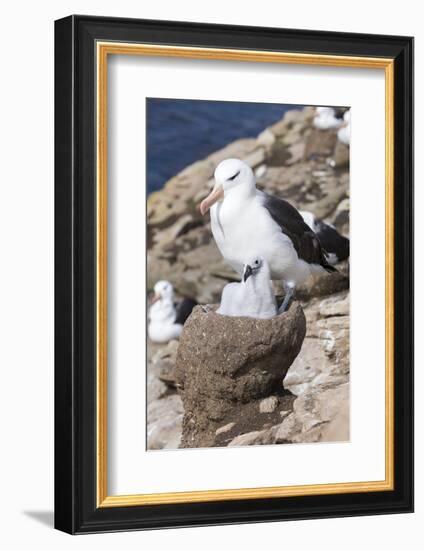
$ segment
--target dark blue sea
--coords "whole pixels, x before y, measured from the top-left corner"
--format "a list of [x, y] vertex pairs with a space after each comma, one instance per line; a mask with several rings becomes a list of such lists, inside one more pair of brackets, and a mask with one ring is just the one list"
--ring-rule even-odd
[[297, 105], [186, 100], [148, 98], [147, 103], [147, 171], [148, 193], [159, 190], [167, 180], [192, 163], [203, 158], [239, 138], [255, 137], [264, 129], [281, 119], [286, 111], [302, 107]]

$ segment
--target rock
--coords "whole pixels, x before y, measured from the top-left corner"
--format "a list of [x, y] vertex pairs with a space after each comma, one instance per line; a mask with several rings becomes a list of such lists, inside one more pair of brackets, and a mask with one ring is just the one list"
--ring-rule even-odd
[[[149, 369], [160, 382], [171, 388], [175, 387], [175, 377], [174, 373], [177, 350], [178, 350], [178, 340], [172, 340], [165, 345], [160, 347], [159, 350], [154, 353], [151, 359], [151, 365]], [[150, 385], [149, 390], [150, 392]]]
[[268, 444], [301, 443], [340, 441], [349, 441], [349, 385], [345, 384], [333, 389], [316, 388], [312, 391], [307, 392], [295, 400], [293, 413], [287, 411], [282, 422], [264, 430], [248, 432], [238, 436], [231, 441], [228, 446], [259, 445]]
[[268, 148], [274, 144], [276, 140], [275, 134], [269, 129], [266, 129], [258, 135], [257, 140], [258, 144], [263, 146], [266, 148]]
[[275, 431], [274, 440], [275, 442], [282, 443], [291, 442], [291, 437], [296, 433], [296, 429], [299, 429], [298, 425], [296, 422], [296, 418], [294, 413], [292, 413], [287, 416], [281, 424]]
[[344, 298], [340, 299], [340, 294], [334, 295], [327, 299], [323, 300], [320, 304], [319, 308], [319, 312], [322, 316], [326, 317], [335, 316], [345, 316], [349, 315], [349, 296], [347, 293], [343, 293], [343, 297]]
[[322, 296], [327, 296], [334, 293], [340, 292], [349, 288], [349, 262], [346, 261], [337, 265], [337, 272], [331, 273], [324, 272], [312, 275], [305, 283], [296, 288], [296, 297], [305, 300], [310, 300], [311, 297]]
[[244, 157], [244, 162], [245, 162], [253, 169], [258, 166], [262, 164], [265, 161], [266, 157], [266, 153], [265, 148], [261, 147], [259, 147]]
[[327, 441], [347, 441], [349, 437], [349, 384], [343, 384], [338, 387], [325, 390], [318, 387], [304, 394], [295, 401], [293, 413], [286, 417], [278, 428], [273, 430], [272, 434], [275, 443], [283, 443], [288, 442], [293, 443]]
[[228, 445], [229, 447], [236, 446], [241, 446], [252, 445], [257, 444], [259, 437], [263, 432], [258, 431], [255, 431], [243, 434], [242, 434], [233, 439]]
[[278, 397], [274, 396], [270, 396], [270, 397], [264, 399], [260, 402], [259, 407], [259, 412], [262, 413], [270, 413], [274, 412], [277, 407], [279, 402]]
[[291, 366], [284, 380], [284, 388], [288, 390], [296, 396], [301, 395], [308, 388], [313, 385], [315, 379], [322, 371], [322, 369], [330, 369], [330, 362], [326, 356], [322, 343], [319, 347], [313, 338], [306, 338], [302, 347], [302, 351]]
[[180, 397], [175, 394], [157, 400], [148, 405], [147, 412], [147, 417], [148, 421], [147, 428], [147, 446], [149, 450], [171, 448], [178, 448], [180, 443], [181, 437], [183, 414], [183, 407]]
[[322, 427], [321, 434], [321, 440], [326, 442], [349, 441], [350, 437], [349, 403], [348, 398], [342, 402], [337, 412], [331, 420], [327, 424]]
[[166, 394], [167, 390], [167, 386], [163, 381], [159, 380], [155, 374], [149, 371], [147, 379], [147, 389], [148, 387], [147, 396], [147, 400], [148, 404], [159, 399]]
[[[291, 164], [292, 156], [287, 152], [284, 157], [274, 161], [268, 160], [268, 169], [257, 185], [267, 192], [286, 199], [297, 208], [301, 210], [311, 210], [319, 219], [324, 219], [333, 213], [341, 201], [346, 197], [348, 189], [348, 178], [345, 177], [345, 173], [337, 173], [320, 160], [314, 159], [307, 162], [298, 162]], [[325, 175], [313, 175], [325, 169]], [[282, 165], [283, 161], [286, 165]]]
[[164, 362], [161, 366], [158, 375], [159, 380], [167, 386], [175, 389], [175, 364], [170, 362]]
[[163, 397], [169, 391], [169, 386], [160, 379], [160, 373], [165, 364], [171, 364], [175, 363], [176, 350], [178, 345], [177, 341], [171, 341], [165, 346], [156, 344], [149, 341], [147, 347], [147, 402], [149, 404]]
[[325, 351], [329, 357], [333, 357], [338, 362], [348, 359], [349, 349], [349, 316], [341, 316], [339, 317], [331, 317], [326, 319], [322, 319], [317, 322], [318, 336], [322, 339]]
[[300, 350], [306, 331], [305, 319], [302, 309], [298, 303], [293, 303], [289, 311], [268, 320], [263, 320], [239, 317], [228, 317], [216, 314], [213, 310], [206, 312], [198, 306], [194, 309], [183, 330], [178, 350], [175, 374], [177, 383], [184, 405], [184, 414], [182, 447], [205, 447], [214, 445], [216, 431], [223, 422], [237, 422], [243, 413], [243, 408], [251, 410], [251, 414], [257, 416], [257, 408], [249, 408], [249, 404], [272, 394], [274, 388], [281, 387], [285, 374]]
[[349, 234], [349, 228], [350, 206], [350, 199], [345, 197], [339, 204], [335, 212], [332, 217], [332, 223], [343, 235], [348, 236]]
[[288, 148], [288, 152], [290, 153], [290, 156], [286, 163], [289, 166], [298, 162], [302, 160], [305, 154], [305, 143], [301, 141], [296, 143], [295, 143]]
[[285, 136], [291, 132], [293, 128], [298, 132], [298, 127], [295, 125], [299, 125], [303, 128], [307, 128], [310, 124], [314, 115], [311, 108], [307, 107], [302, 110], [290, 110], [284, 115], [283, 119], [272, 125], [269, 129], [275, 136], [280, 138]]
[[317, 386], [329, 388], [334, 388], [342, 384], [346, 384], [349, 379], [349, 325], [348, 292], [344, 291], [324, 300], [315, 299], [308, 303], [305, 312], [307, 323], [307, 333], [300, 353], [291, 366], [284, 380], [284, 387], [295, 395], [299, 396]]
[[346, 166], [349, 164], [350, 154], [350, 148], [344, 144], [337, 140], [334, 153], [334, 160], [335, 164], [338, 168]]
[[155, 243], [159, 241], [161, 246], [165, 246], [169, 243], [173, 243], [175, 239], [185, 233], [191, 228], [196, 226], [194, 218], [191, 214], [187, 214], [179, 217], [177, 221], [172, 225], [160, 232], [155, 233], [153, 240]]
[[216, 435], [220, 435], [229, 431], [236, 425], [235, 422], [231, 422], [217, 429], [215, 433]]
[[337, 141], [337, 135], [335, 130], [322, 130], [313, 128], [306, 142], [305, 151], [305, 159], [307, 160], [313, 157], [328, 157], [333, 156]]
[[261, 178], [266, 172], [267, 168], [266, 164], [262, 164], [256, 168], [255, 173], [256, 178]]

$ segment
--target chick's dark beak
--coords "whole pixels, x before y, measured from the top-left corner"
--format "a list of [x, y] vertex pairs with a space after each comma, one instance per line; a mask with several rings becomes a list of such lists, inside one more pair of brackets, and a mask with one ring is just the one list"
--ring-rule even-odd
[[246, 282], [248, 278], [252, 275], [253, 271], [251, 266], [250, 265], [246, 265], [244, 270], [243, 277], [243, 281]]

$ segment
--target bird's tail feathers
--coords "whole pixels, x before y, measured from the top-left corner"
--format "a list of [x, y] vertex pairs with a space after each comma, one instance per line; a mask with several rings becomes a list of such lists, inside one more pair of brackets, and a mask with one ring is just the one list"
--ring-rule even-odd
[[322, 249], [322, 259], [321, 266], [329, 273], [338, 273], [338, 269], [328, 262], [328, 260], [329, 254], [325, 251], [327, 250]]
[[337, 273], [339, 272], [337, 268], [330, 264], [326, 263], [326, 265], [323, 265], [324, 269], [329, 273]]

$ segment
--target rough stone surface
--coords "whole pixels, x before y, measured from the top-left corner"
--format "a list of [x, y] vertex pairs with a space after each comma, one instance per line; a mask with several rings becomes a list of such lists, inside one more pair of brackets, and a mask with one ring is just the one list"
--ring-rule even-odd
[[147, 431], [148, 449], [152, 450], [156, 449], [179, 448], [181, 437], [181, 430], [183, 415], [183, 408], [181, 400], [179, 396], [175, 394], [151, 402], [147, 410], [148, 422]]
[[234, 438], [228, 445], [229, 447], [234, 446], [243, 446], [257, 444], [261, 436], [265, 432], [261, 431], [255, 431], [242, 434]]
[[261, 401], [259, 405], [259, 412], [262, 413], [271, 413], [275, 411], [275, 410], [278, 406], [278, 397], [274, 396], [269, 396]]
[[227, 432], [231, 430], [235, 425], [235, 422], [231, 422], [217, 429], [215, 433], [217, 436]]
[[281, 387], [285, 374], [300, 350], [306, 331], [305, 319], [302, 309], [298, 303], [293, 303], [288, 312], [267, 320], [263, 320], [239, 317], [230, 317], [219, 315], [212, 310], [205, 313], [200, 305], [194, 309], [184, 328], [180, 341], [175, 372], [177, 385], [181, 394], [185, 411], [182, 443], [182, 447], [214, 446], [216, 429], [224, 422], [239, 421], [243, 405], [270, 395], [275, 388]]
[[306, 392], [295, 400], [293, 413], [286, 417], [272, 435], [275, 443], [296, 443], [326, 441], [349, 441], [349, 384], [344, 384], [335, 388], [325, 389], [317, 387], [312, 391]]
[[156, 377], [168, 387], [175, 387], [175, 375], [174, 373], [176, 356], [178, 348], [178, 340], [172, 340], [166, 345], [160, 348], [153, 356], [151, 370], [153, 370]]
[[323, 300], [318, 298], [310, 301], [305, 309], [305, 313], [307, 321], [307, 333], [300, 353], [291, 366], [284, 380], [284, 387], [295, 395], [300, 395], [315, 386], [336, 387], [341, 384], [346, 384], [349, 380], [349, 306], [348, 291], [343, 291]]
[[[318, 130], [311, 125], [316, 110], [309, 108], [288, 112], [282, 119], [263, 131], [259, 137], [238, 140], [186, 168], [167, 182], [163, 189], [149, 196], [147, 208], [148, 218], [148, 289], [152, 289], [158, 279], [168, 279], [174, 284], [177, 294], [189, 296], [204, 304], [218, 302], [223, 288], [229, 281], [238, 280], [237, 275], [223, 260], [212, 237], [209, 216], [201, 217], [197, 207], [213, 185], [213, 173], [216, 166], [223, 158], [234, 157], [243, 159], [255, 170], [259, 188], [286, 199], [299, 209], [312, 211], [316, 216], [333, 225], [345, 236], [349, 237], [349, 148], [339, 142], [335, 130]], [[348, 439], [349, 415], [349, 261], [337, 264], [338, 273], [315, 276], [296, 290], [296, 298], [301, 301], [306, 318], [307, 330], [300, 352], [288, 370], [283, 383], [271, 391], [262, 392], [274, 375], [260, 373], [251, 377], [250, 367], [241, 367], [235, 372], [216, 365], [211, 356], [191, 372], [198, 377], [190, 391], [195, 399], [196, 382], [199, 393], [198, 400], [210, 404], [212, 420], [201, 415], [199, 419], [214, 430], [198, 439], [200, 445], [227, 445], [240, 436], [244, 436], [237, 444], [271, 444], [341, 440]], [[175, 369], [178, 341], [163, 346], [149, 343], [147, 368], [148, 448], [176, 448], [180, 443], [182, 427], [182, 409], [178, 394]], [[208, 378], [204, 379], [205, 367], [224, 384], [230, 382], [223, 400], [218, 399], [219, 389]], [[274, 412], [258, 414], [260, 403], [271, 394], [279, 400]], [[325, 410], [323, 399], [337, 402], [341, 405], [329, 413]], [[227, 394], [232, 396], [236, 387], [238, 392], [227, 412]], [[242, 391], [238, 385], [241, 377], [246, 375], [248, 381]], [[276, 292], [282, 295], [282, 289], [276, 284]], [[240, 400], [240, 395], [247, 396], [247, 401]], [[206, 394], [212, 388], [210, 400]], [[206, 336], [210, 327], [204, 327]], [[257, 389], [260, 396], [253, 397]]]
[[349, 385], [345, 384], [333, 389], [316, 388], [310, 392], [306, 392], [295, 400], [293, 412], [285, 414], [282, 422], [267, 429], [240, 434], [229, 442], [228, 446], [264, 445], [291, 443], [309, 443], [316, 442], [349, 441]]
[[178, 346], [178, 341], [172, 341], [165, 345], [160, 345], [149, 342], [147, 349], [148, 353], [147, 376], [147, 449], [178, 448], [181, 439], [183, 411], [181, 400], [175, 389], [175, 382], [170, 380], [165, 382], [161, 379], [164, 369], [173, 369], [175, 365], [175, 359]]

